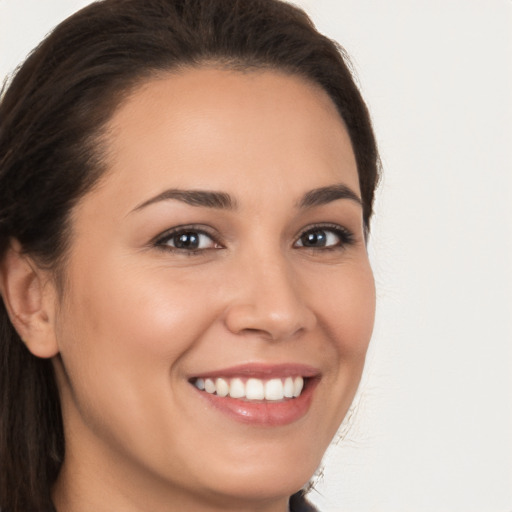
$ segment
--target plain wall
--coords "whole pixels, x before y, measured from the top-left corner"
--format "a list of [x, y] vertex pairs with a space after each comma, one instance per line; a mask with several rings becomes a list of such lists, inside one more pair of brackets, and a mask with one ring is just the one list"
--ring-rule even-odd
[[[311, 496], [323, 512], [512, 512], [512, 0], [304, 0], [296, 2], [310, 13], [319, 29], [338, 41], [348, 50], [372, 115], [382, 155], [384, 176], [379, 192], [370, 248], [378, 289], [377, 322], [363, 382], [351, 417], [340, 429], [342, 439], [326, 456], [324, 472]], [[56, 23], [89, 1], [83, 0], [0, 0], [0, 78], [13, 69]]]

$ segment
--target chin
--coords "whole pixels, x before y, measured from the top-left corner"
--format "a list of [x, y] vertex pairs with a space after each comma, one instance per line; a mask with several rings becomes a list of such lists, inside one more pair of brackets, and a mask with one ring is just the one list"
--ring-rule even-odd
[[308, 484], [317, 467], [311, 468], [298, 467], [285, 469], [277, 471], [268, 465], [264, 468], [245, 474], [236, 473], [230, 482], [217, 482], [213, 490], [215, 494], [219, 495], [228, 496], [232, 499], [246, 502], [250, 501], [259, 502], [268, 500], [269, 501], [288, 498], [295, 493]]
[[209, 482], [203, 483], [217, 494], [250, 501], [273, 500], [290, 496], [308, 484], [321, 462], [324, 451], [303, 443], [283, 447], [283, 443], [265, 447], [247, 446], [237, 454], [236, 461], [223, 463], [221, 467], [217, 464], [215, 469], [208, 470], [205, 464]]

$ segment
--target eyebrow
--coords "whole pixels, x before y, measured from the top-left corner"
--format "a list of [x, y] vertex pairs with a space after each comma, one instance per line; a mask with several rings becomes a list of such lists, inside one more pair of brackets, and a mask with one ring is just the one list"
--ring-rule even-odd
[[327, 204], [340, 199], [345, 199], [352, 200], [362, 207], [362, 202], [359, 196], [349, 187], [343, 184], [336, 184], [311, 190], [304, 195], [298, 204], [298, 207], [302, 209], [306, 209]]
[[137, 206], [133, 211], [137, 211], [145, 207], [157, 202], [169, 200], [177, 200], [193, 206], [219, 209], [232, 210], [237, 209], [237, 203], [230, 195], [224, 192], [196, 190], [169, 189]]
[[[193, 206], [227, 210], [236, 210], [238, 206], [236, 200], [226, 192], [197, 190], [168, 189], [155, 196], [147, 200], [136, 207], [133, 212], [140, 210], [152, 204], [163, 201], [172, 200], [177, 200]], [[350, 188], [342, 183], [333, 185], [322, 187], [308, 191], [299, 201], [296, 205], [299, 209], [307, 209], [327, 204], [334, 201], [342, 199], [348, 199], [353, 201], [362, 207], [362, 202], [358, 195]]]

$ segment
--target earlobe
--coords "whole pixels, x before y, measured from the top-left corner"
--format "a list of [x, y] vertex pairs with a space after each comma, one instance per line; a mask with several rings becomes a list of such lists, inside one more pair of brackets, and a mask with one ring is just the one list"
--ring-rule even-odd
[[47, 271], [40, 268], [31, 257], [23, 253], [19, 242], [14, 240], [8, 249], [1, 263], [0, 270], [0, 290], [6, 308], [13, 325], [31, 353], [38, 357], [45, 358], [52, 357], [58, 353], [58, 349], [53, 322], [55, 309], [55, 291]]

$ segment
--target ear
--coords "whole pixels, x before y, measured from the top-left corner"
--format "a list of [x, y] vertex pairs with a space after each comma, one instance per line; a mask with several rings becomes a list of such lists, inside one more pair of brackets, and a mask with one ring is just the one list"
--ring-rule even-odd
[[18, 241], [13, 240], [0, 265], [0, 289], [3, 300], [11, 321], [19, 335], [31, 353], [42, 358], [52, 357], [58, 353], [58, 347], [55, 334], [54, 324], [56, 300], [56, 291], [48, 271], [41, 269], [28, 255], [24, 254]]

